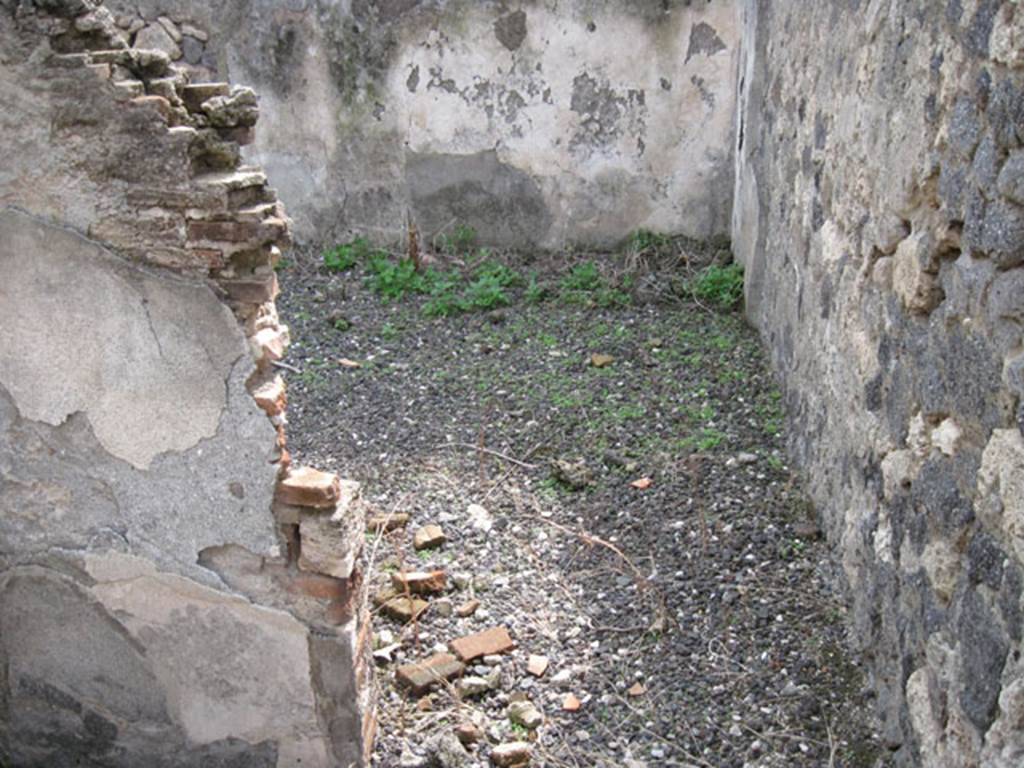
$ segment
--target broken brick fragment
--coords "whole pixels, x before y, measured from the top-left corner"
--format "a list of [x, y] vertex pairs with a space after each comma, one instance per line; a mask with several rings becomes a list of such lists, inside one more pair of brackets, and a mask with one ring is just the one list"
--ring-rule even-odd
[[396, 671], [396, 680], [399, 685], [409, 690], [415, 695], [419, 696], [425, 693], [434, 685], [442, 681], [449, 681], [463, 674], [465, 666], [449, 653], [440, 653], [420, 662], [415, 662], [401, 666]]
[[272, 379], [261, 384], [252, 391], [252, 395], [258, 406], [270, 417], [279, 416], [286, 408], [286, 392], [284, 378], [278, 375]]
[[274, 499], [285, 504], [318, 508], [331, 508], [336, 506], [340, 498], [340, 479], [333, 473], [327, 473], [308, 467], [291, 468], [278, 482]]
[[515, 646], [506, 627], [500, 626], [482, 632], [456, 639], [450, 642], [449, 646], [459, 659], [465, 662], [484, 656], [506, 653], [513, 650]]

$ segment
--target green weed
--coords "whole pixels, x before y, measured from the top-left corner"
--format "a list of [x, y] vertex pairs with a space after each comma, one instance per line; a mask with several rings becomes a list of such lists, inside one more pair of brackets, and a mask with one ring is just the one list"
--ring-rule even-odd
[[726, 440], [727, 436], [724, 432], [713, 427], [703, 427], [697, 435], [692, 435], [680, 441], [680, 447], [685, 449], [694, 448], [698, 451], [702, 452], [710, 450], [719, 446]]
[[421, 289], [424, 277], [416, 271], [415, 265], [411, 259], [405, 258], [394, 260], [382, 254], [374, 254], [366, 264], [368, 275], [365, 282], [369, 288], [380, 295], [384, 300], [401, 299], [406, 293], [415, 292]]
[[692, 282], [690, 287], [693, 294], [698, 300], [709, 302], [722, 310], [733, 309], [743, 296], [743, 266], [737, 263], [733, 263], [726, 266], [711, 265], [702, 270]]
[[461, 300], [462, 308], [466, 310], [474, 309], [481, 310], [488, 310], [510, 304], [510, 299], [506, 290], [522, 282], [522, 278], [513, 270], [499, 262], [488, 260], [478, 266], [474, 272], [473, 279], [467, 286], [462, 295]]
[[344, 271], [352, 268], [358, 263], [367, 259], [372, 255], [383, 256], [382, 250], [375, 252], [366, 237], [357, 237], [347, 243], [336, 245], [323, 252], [323, 264], [325, 269], [329, 271]]
[[447, 273], [428, 270], [425, 284], [430, 297], [424, 304], [422, 309], [423, 313], [429, 317], [448, 317], [465, 309], [462, 301], [457, 292], [459, 284], [459, 278], [453, 273]]
[[587, 261], [572, 267], [560, 281], [561, 297], [566, 303], [605, 308], [625, 306], [630, 303], [630, 296], [623, 288], [628, 288], [630, 283], [624, 282], [622, 287], [610, 286], [602, 276], [596, 264], [592, 261]]
[[549, 290], [546, 284], [539, 283], [535, 272], [531, 272], [528, 277], [526, 287], [524, 293], [524, 298], [528, 304], [539, 304], [547, 297]]
[[627, 241], [626, 251], [636, 254], [647, 254], [660, 252], [671, 245], [672, 240], [669, 235], [658, 233], [645, 229], [639, 229], [630, 235]]
[[585, 292], [591, 292], [603, 287], [604, 282], [594, 261], [587, 261], [580, 264], [573, 266], [560, 282], [560, 288], [566, 292], [580, 291]]
[[439, 238], [442, 250], [447, 253], [454, 256], [467, 255], [473, 250], [477, 239], [477, 231], [472, 226], [461, 224], [453, 229], [451, 233], [444, 233]]

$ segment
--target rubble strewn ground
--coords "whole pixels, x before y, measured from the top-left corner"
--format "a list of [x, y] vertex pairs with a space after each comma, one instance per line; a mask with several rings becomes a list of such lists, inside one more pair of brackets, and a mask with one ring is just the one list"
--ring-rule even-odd
[[[608, 309], [559, 300], [555, 268], [534, 264], [555, 295], [531, 302], [520, 290], [508, 307], [435, 319], [423, 317], [420, 298], [385, 303], [365, 287], [359, 270], [326, 274], [316, 254], [298, 254], [283, 272], [278, 307], [293, 331], [289, 357], [289, 447], [297, 459], [361, 481], [372, 524], [365, 546], [377, 608], [375, 646], [381, 695], [376, 766], [520, 765], [525, 753], [535, 766], [872, 766], [882, 764], [858, 664], [844, 652], [843, 607], [828, 589], [830, 566], [807, 504], [785, 461], [779, 399], [756, 338], [736, 313], [723, 313], [686, 301], [638, 301]], [[485, 639], [458, 639], [490, 630]]]

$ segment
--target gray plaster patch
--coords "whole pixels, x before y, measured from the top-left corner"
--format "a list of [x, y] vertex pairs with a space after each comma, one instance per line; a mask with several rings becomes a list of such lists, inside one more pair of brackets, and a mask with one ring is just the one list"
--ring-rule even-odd
[[225, 382], [235, 361], [245, 353], [244, 340], [233, 316], [204, 285], [150, 274], [134, 268], [87, 240], [11, 209], [0, 212], [0, 352], [0, 382], [11, 394], [23, 417], [56, 426], [75, 412], [84, 412], [104, 449], [144, 470], [159, 453], [185, 450], [215, 433], [226, 403]]
[[726, 50], [726, 46], [719, 36], [714, 28], [705, 22], [700, 22], [693, 26], [691, 30], [687, 52], [685, 59], [687, 63], [696, 55], [712, 56], [719, 52]]
[[[269, 462], [274, 438], [273, 428], [245, 391], [243, 382], [253, 368], [247, 359], [237, 364], [229, 381], [231, 396], [216, 436], [183, 453], [166, 453], [156, 458], [146, 472], [105, 453], [84, 415], [76, 414], [58, 427], [18, 418], [14, 404], [0, 385], [0, 504], [0, 553], [27, 560], [55, 549], [86, 552], [114, 549], [142, 554], [168, 570], [185, 574], [213, 586], [222, 585], [218, 577], [195, 563], [200, 550], [232, 541], [264, 556], [276, 553], [277, 542], [270, 508], [277, 469]], [[244, 488], [244, 498], [238, 499], [231, 489]]]
[[580, 125], [570, 141], [572, 149], [586, 154], [595, 149], [610, 147], [624, 132], [624, 123], [629, 122], [629, 129], [642, 134], [644, 126], [642, 116], [646, 102], [645, 92], [641, 90], [630, 90], [624, 93], [618, 92], [606, 82], [598, 80], [586, 71], [573, 78], [573, 90], [570, 105], [571, 110], [580, 115]]
[[511, 51], [515, 51], [521, 46], [527, 35], [527, 16], [524, 11], [519, 10], [500, 17], [495, 21], [494, 28], [495, 35], [505, 48]]
[[436, 232], [456, 221], [487, 231], [492, 245], [521, 246], [541, 242], [551, 225], [553, 215], [547, 208], [541, 191], [535, 180], [523, 171], [500, 162], [494, 150], [466, 155], [408, 153], [406, 159], [407, 182], [414, 211], [424, 233]]
[[699, 91], [701, 99], [709, 109], [714, 109], [715, 105], [715, 94], [709, 89], [705, 79], [693, 74], [691, 77], [691, 82]]
[[[306, 733], [315, 731], [305, 633], [291, 619], [173, 577], [161, 577], [136, 561], [102, 558], [88, 566], [95, 579], [79, 572], [77, 579], [55, 569], [31, 566], [0, 573], [0, 700], [10, 704], [10, 716], [0, 719], [0, 753], [19, 766], [90, 766], [176, 768], [270, 768], [278, 764], [325, 764], [323, 747]], [[245, 733], [245, 726], [264, 717], [269, 724], [258, 733]], [[211, 687], [222, 697], [213, 708], [204, 703], [203, 695]], [[222, 735], [227, 718], [243, 738]], [[266, 664], [279, 650], [291, 652], [282, 663]], [[156, 633], [147, 630], [154, 614], [163, 621]], [[193, 724], [196, 717], [203, 718], [207, 733]], [[203, 677], [198, 690], [189, 690], [196, 677]], [[268, 698], [263, 682], [275, 690]]]

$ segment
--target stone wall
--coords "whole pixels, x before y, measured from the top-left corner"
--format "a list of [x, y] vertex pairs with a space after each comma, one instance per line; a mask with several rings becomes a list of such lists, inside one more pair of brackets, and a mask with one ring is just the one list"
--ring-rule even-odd
[[1008, 0], [853, 0], [841, 3], [748, 3], [744, 11], [733, 244], [747, 271], [747, 312], [767, 340], [784, 385], [791, 425], [791, 448], [806, 472], [830, 540], [838, 551], [854, 609], [852, 638], [869, 664], [885, 721], [885, 738], [900, 765], [1009, 767], [1024, 764], [1024, 672], [1021, 592], [1024, 581], [1024, 69], [1024, 6]]
[[0, 764], [23, 766], [345, 766], [361, 763], [373, 723], [366, 664], [368, 623], [356, 555], [363, 536], [358, 488], [312, 470], [291, 468], [284, 441], [284, 388], [272, 365], [284, 352], [288, 331], [276, 319], [274, 263], [289, 240], [289, 222], [260, 168], [240, 166], [240, 146], [250, 141], [257, 114], [254, 92], [220, 83], [197, 85], [160, 50], [134, 48], [111, 14], [91, 0], [50, 0], [33, 3], [0, 2], [0, 271], [0, 714]]
[[198, 66], [217, 65], [222, 76], [252, 84], [260, 94], [263, 119], [249, 156], [267, 168], [288, 201], [298, 237], [305, 240], [340, 240], [362, 231], [386, 240], [401, 237], [410, 212], [428, 238], [462, 222], [477, 228], [483, 243], [560, 248], [568, 243], [615, 244], [638, 227], [705, 237], [728, 232], [732, 181], [732, 136], [738, 32], [736, 0], [615, 2], [607, 0], [487, 0], [300, 0], [286, 3], [246, 0], [212, 4], [190, 0], [113, 0], [123, 24], [183, 50], [163, 34], [159, 18], [208, 33], [203, 49], [191, 44]]

